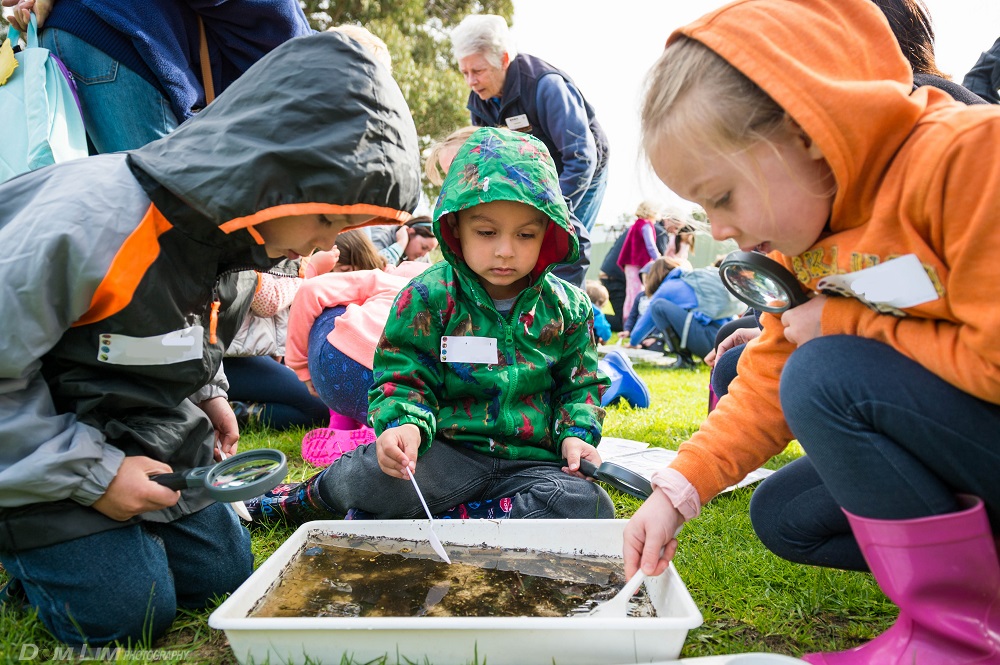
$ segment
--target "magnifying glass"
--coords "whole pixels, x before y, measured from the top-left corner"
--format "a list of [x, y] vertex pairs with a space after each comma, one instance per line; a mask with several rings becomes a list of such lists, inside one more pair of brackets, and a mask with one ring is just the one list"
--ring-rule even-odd
[[760, 253], [740, 251], [735, 251], [727, 256], [720, 265], [720, 275], [725, 286], [734, 296], [749, 306], [761, 311], [777, 314], [808, 302], [807, 292], [794, 275], [779, 263]]
[[619, 490], [644, 501], [653, 491], [650, 482], [640, 475], [624, 467], [612, 462], [603, 462], [599, 467], [588, 460], [580, 458], [580, 471], [587, 476], [606, 483]]
[[173, 490], [181, 490], [191, 488], [205, 488], [212, 499], [221, 502], [243, 501], [264, 494], [273, 489], [282, 482], [287, 474], [287, 462], [284, 453], [275, 449], [259, 449], [239, 453], [213, 465], [193, 468], [183, 472], [175, 472], [150, 476], [151, 479]]

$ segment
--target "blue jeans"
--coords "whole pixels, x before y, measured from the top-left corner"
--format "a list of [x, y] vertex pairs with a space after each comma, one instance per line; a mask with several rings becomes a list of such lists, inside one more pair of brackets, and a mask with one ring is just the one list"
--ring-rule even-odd
[[169, 102], [154, 85], [96, 48], [72, 34], [56, 28], [46, 28], [41, 33], [41, 45], [55, 53], [71, 73], [76, 84], [87, 135], [97, 154], [135, 149], [170, 133], [178, 124]]
[[262, 423], [276, 430], [284, 430], [293, 427], [314, 427], [325, 426], [329, 419], [329, 410], [321, 399], [310, 394], [306, 386], [290, 368], [266, 356], [228, 357], [224, 360], [225, 372], [230, 384], [228, 395], [230, 399], [256, 403], [263, 408], [260, 417]]
[[30, 604], [55, 638], [71, 646], [100, 646], [114, 642], [149, 645], [169, 629], [178, 608], [204, 608], [211, 600], [235, 590], [252, 572], [253, 561], [249, 534], [228, 504], [215, 504], [170, 523], [145, 522], [45, 547], [10, 553], [0, 553], [0, 561], [10, 576], [22, 582]]
[[316, 318], [310, 330], [308, 346], [308, 366], [314, 388], [322, 400], [330, 410], [363, 423], [367, 421], [369, 397], [368, 392], [373, 384], [373, 375], [371, 370], [346, 355], [327, 341], [327, 337], [336, 325], [336, 320], [346, 309], [343, 305], [327, 309]]
[[603, 170], [595, 174], [590, 185], [581, 198], [579, 203], [573, 211], [579, 220], [588, 231], [592, 230], [597, 219], [598, 214], [601, 207], [607, 186], [608, 174], [609, 169], [606, 165]]
[[691, 319], [686, 342], [683, 347], [679, 349], [679, 343], [682, 338], [688, 315], [687, 310], [664, 298], [657, 298], [652, 301], [649, 306], [651, 316], [655, 324], [669, 342], [671, 346], [671, 350], [675, 352], [687, 350], [702, 358], [713, 349], [715, 337], [723, 323], [713, 322], [707, 325], [701, 323], [694, 318]]
[[969, 395], [883, 343], [859, 337], [842, 335], [816, 338], [795, 351], [784, 366], [780, 384], [781, 405], [788, 424], [808, 456], [787, 465], [766, 479], [755, 493], [751, 505], [752, 524], [765, 545], [784, 558], [810, 564], [862, 570], [866, 569], [841, 508], [859, 516], [884, 520], [911, 519], [954, 512], [960, 508], [955, 494], [973, 494], [983, 499], [995, 531], [1000, 527], [1000, 454], [996, 432], [1000, 431], [1000, 407]]
[[[419, 457], [414, 475], [431, 512], [435, 515], [459, 504], [513, 496], [510, 518], [526, 519], [559, 518], [614, 518], [614, 503], [598, 484], [563, 473], [559, 465], [529, 460], [510, 460], [492, 457], [437, 440]], [[408, 519], [424, 517], [424, 512], [409, 480], [387, 476], [378, 465], [376, 446], [358, 447], [329, 466], [319, 481], [320, 496], [337, 512], [344, 515], [349, 508], [357, 508], [371, 514], [377, 519]]]

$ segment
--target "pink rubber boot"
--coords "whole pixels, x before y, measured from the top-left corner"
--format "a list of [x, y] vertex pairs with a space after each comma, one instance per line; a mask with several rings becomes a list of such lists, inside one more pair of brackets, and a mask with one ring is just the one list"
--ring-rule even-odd
[[969, 508], [951, 514], [908, 520], [879, 520], [859, 517], [845, 512], [870, 569], [882, 590], [900, 609], [899, 617], [892, 627], [872, 641], [847, 651], [804, 655], [803, 659], [816, 665], [980, 665], [1000, 663], [1000, 566], [994, 541], [982, 501], [974, 497], [960, 497]]

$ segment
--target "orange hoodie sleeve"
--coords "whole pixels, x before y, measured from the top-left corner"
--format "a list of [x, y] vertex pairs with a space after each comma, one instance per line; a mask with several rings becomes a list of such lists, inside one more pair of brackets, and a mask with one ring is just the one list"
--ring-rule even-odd
[[721, 401], [690, 440], [679, 447], [678, 456], [669, 466], [680, 472], [695, 486], [703, 505], [727, 487], [734, 484], [775, 455], [783, 451], [792, 437], [783, 417], [779, 400], [778, 387], [781, 370], [794, 346], [785, 340], [780, 320], [772, 315], [762, 315], [763, 334], [749, 343], [740, 358], [737, 378], [730, 384], [728, 397]]

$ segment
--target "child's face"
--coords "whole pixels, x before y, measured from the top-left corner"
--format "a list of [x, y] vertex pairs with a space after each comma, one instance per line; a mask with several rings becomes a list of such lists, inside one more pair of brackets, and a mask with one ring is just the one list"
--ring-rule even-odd
[[404, 255], [407, 260], [416, 260], [426, 255], [436, 247], [438, 243], [436, 238], [420, 236], [415, 234], [411, 229], [409, 241], [404, 251]]
[[256, 229], [263, 239], [267, 255], [272, 258], [285, 257], [291, 259], [309, 255], [314, 249], [331, 250], [335, 243], [335, 239], [339, 232], [351, 226], [362, 224], [372, 218], [369, 214], [337, 214], [331, 215], [309, 214], [307, 215], [296, 215], [278, 218], [256, 225]]
[[743, 152], [727, 155], [698, 151], [695, 146], [662, 145], [650, 158], [656, 174], [674, 192], [684, 198], [702, 205], [709, 218], [713, 238], [717, 240], [734, 239], [741, 250], [778, 251], [788, 256], [799, 255], [814, 245], [828, 222], [836, 189], [832, 172], [816, 145], [790, 121], [787, 130], [770, 142], [759, 141]]
[[547, 216], [532, 206], [516, 201], [496, 201], [477, 205], [459, 212], [457, 224], [452, 220], [453, 232], [461, 247], [464, 260], [477, 276], [489, 295], [498, 300], [516, 297], [530, 282], [529, 274], [535, 268], [542, 245], [545, 230], [549, 221]]

